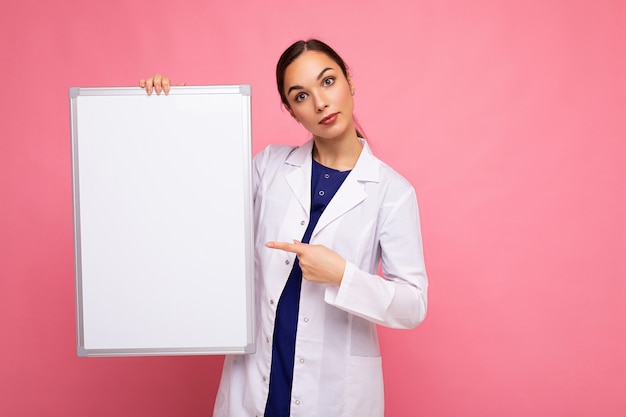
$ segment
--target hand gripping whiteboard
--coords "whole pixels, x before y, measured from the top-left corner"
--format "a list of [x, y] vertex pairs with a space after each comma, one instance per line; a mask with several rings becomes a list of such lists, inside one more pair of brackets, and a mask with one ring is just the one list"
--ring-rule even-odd
[[70, 88], [74, 218], [77, 325], [77, 351], [79, 356], [177, 355], [251, 353], [254, 349], [254, 304], [251, 175], [250, 88], [246, 85], [227, 86], [174, 87], [168, 96], [147, 95], [141, 88]]

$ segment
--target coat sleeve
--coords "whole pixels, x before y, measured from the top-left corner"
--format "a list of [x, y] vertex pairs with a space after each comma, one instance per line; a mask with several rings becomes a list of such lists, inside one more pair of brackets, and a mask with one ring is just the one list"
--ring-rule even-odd
[[412, 187], [407, 190], [394, 202], [387, 216], [382, 221], [378, 234], [381, 253], [383, 279], [378, 275], [369, 273], [360, 269], [351, 262], [347, 262], [341, 285], [337, 287], [327, 287], [324, 300], [331, 305], [380, 325], [395, 328], [413, 328], [425, 319], [427, 308], [427, 292], [428, 282], [425, 269], [417, 201], [414, 189]]

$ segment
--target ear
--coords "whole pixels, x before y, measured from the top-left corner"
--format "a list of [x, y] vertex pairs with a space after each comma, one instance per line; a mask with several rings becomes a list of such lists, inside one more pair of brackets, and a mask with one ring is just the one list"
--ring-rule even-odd
[[348, 73], [347, 80], [349, 84], [350, 90], [352, 95], [354, 96], [355, 92], [355, 86], [352, 78], [350, 73]]

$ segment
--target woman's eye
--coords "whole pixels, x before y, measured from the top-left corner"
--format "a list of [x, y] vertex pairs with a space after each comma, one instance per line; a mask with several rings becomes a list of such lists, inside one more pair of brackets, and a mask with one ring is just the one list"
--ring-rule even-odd
[[306, 98], [306, 94], [305, 93], [301, 93], [295, 96], [295, 100], [296, 102], [300, 102], [304, 100]]
[[333, 77], [329, 77], [325, 79], [324, 80], [323, 82], [324, 86], [329, 86], [333, 84], [334, 84], [334, 79]]

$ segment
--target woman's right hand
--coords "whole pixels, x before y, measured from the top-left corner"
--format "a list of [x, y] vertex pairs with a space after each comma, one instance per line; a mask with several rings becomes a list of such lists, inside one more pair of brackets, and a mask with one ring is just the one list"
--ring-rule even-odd
[[[153, 76], [146, 79], [141, 79], [139, 82], [139, 86], [145, 89], [147, 94], [151, 95], [154, 90], [158, 96], [163, 92], [167, 95], [169, 93], [171, 84], [169, 77], [157, 74]], [[179, 85], [185, 85], [184, 83]]]

